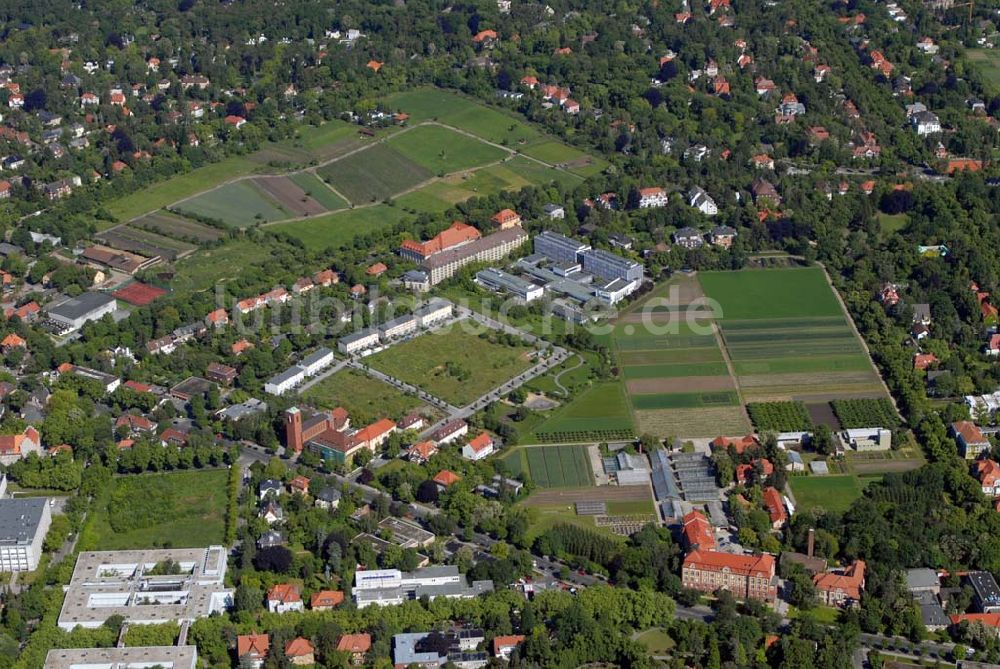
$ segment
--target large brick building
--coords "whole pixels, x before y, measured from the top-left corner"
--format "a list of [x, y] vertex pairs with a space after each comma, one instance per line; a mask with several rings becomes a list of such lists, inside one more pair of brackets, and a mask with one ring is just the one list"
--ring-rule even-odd
[[682, 583], [684, 587], [706, 592], [714, 592], [721, 589], [730, 591], [737, 599], [752, 599], [769, 602], [776, 598], [777, 590], [777, 579], [775, 573], [775, 558], [768, 554], [753, 556], [736, 555], [712, 551], [694, 550], [685, 557], [682, 569]]
[[327, 412], [320, 412], [307, 416], [296, 406], [285, 411], [286, 444], [289, 450], [297, 453], [307, 446], [325, 460], [331, 460], [337, 463], [349, 463], [357, 452], [366, 448], [374, 452], [382, 446], [396, 429], [396, 423], [384, 418], [358, 430], [351, 430], [349, 415], [345, 409], [339, 407]]
[[845, 569], [841, 570], [821, 573], [814, 576], [814, 582], [818, 599], [820, 603], [826, 606], [851, 607], [860, 605], [861, 593], [865, 584], [865, 576], [866, 566], [864, 561], [857, 560]]

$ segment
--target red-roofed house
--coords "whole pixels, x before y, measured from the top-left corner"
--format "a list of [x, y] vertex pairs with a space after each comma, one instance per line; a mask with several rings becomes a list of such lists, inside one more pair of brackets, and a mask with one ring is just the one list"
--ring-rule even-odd
[[765, 478], [773, 474], [774, 469], [772, 464], [767, 458], [761, 458], [750, 463], [737, 465], [736, 470], [736, 480], [738, 484], [743, 485], [749, 482], [756, 469], [757, 463], [760, 463], [761, 475]]
[[385, 63], [373, 59], [368, 61], [366, 65], [367, 68], [372, 70], [373, 72], [378, 73]]
[[237, 115], [227, 115], [224, 120], [226, 124], [236, 129], [239, 129], [245, 125], [247, 121], [244, 117]]
[[209, 313], [206, 317], [206, 325], [217, 328], [222, 327], [229, 323], [229, 318], [228, 313], [225, 308], [220, 308]]
[[506, 208], [493, 215], [490, 220], [498, 230], [505, 230], [521, 225], [522, 220], [519, 214], [508, 208]]
[[685, 549], [689, 551], [696, 550], [714, 550], [716, 543], [712, 526], [704, 514], [698, 510], [693, 510], [683, 517], [683, 526], [682, 533]]
[[985, 351], [988, 355], [995, 356], [1000, 355], [1000, 334], [992, 334], [989, 338], [985, 347]]
[[539, 85], [539, 81], [536, 77], [529, 75], [524, 75], [520, 80], [521, 85], [526, 87], [531, 90], [533, 90]]
[[134, 414], [124, 414], [119, 416], [115, 423], [115, 429], [127, 427], [129, 436], [135, 436], [139, 434], [151, 434], [155, 432], [157, 427], [157, 423], [143, 416]]
[[300, 475], [295, 477], [290, 481], [289, 485], [291, 492], [305, 495], [309, 493], [309, 489], [310, 479]]
[[976, 477], [979, 481], [984, 495], [991, 497], [996, 497], [1000, 496], [1000, 464], [991, 459], [980, 460], [975, 463]]
[[297, 637], [285, 644], [285, 656], [292, 665], [311, 665], [315, 663], [315, 649], [310, 641], [302, 637]]
[[27, 345], [26, 341], [21, 337], [15, 333], [8, 333], [0, 343], [0, 348], [5, 353], [17, 348], [25, 348]]
[[957, 442], [960, 454], [965, 458], [969, 460], [976, 460], [982, 453], [991, 449], [991, 445], [980, 429], [975, 423], [966, 420], [956, 422], [951, 425], [951, 431]]
[[843, 608], [859, 606], [861, 594], [865, 584], [865, 577], [866, 565], [864, 561], [857, 560], [845, 570], [821, 573], [814, 576], [814, 583], [820, 603], [827, 606], [837, 606]]
[[231, 350], [232, 354], [238, 356], [248, 350], [255, 348], [254, 344], [245, 339], [241, 339], [231, 345]]
[[431, 479], [442, 489], [445, 489], [461, 480], [461, 477], [449, 470], [442, 470]]
[[757, 556], [736, 555], [711, 551], [696, 550], [689, 553], [684, 560], [682, 570], [682, 583], [684, 587], [706, 592], [714, 592], [718, 590], [728, 590], [738, 599], [753, 599], [763, 601], [773, 601], [777, 593], [777, 579], [775, 575], [775, 561], [773, 555], [765, 554]]
[[471, 38], [476, 47], [482, 49], [486, 49], [493, 48], [499, 40], [496, 31], [490, 29], [486, 29], [479, 32]]
[[344, 602], [345, 596], [343, 591], [323, 590], [313, 594], [310, 599], [310, 610], [319, 611], [331, 610]]
[[269, 636], [266, 634], [250, 634], [237, 636], [237, 656], [240, 666], [255, 669], [259, 669], [263, 664], [267, 656], [269, 649]]
[[351, 663], [355, 665], [363, 664], [367, 654], [371, 648], [371, 638], [370, 634], [364, 633], [362, 634], [351, 634], [342, 636], [338, 642], [337, 651], [351, 654]]
[[971, 613], [965, 614], [950, 615], [950, 619], [953, 625], [958, 625], [963, 622], [973, 624], [977, 624], [996, 629], [998, 634], [1000, 634], [1000, 613]]
[[784, 525], [787, 520], [787, 513], [780, 493], [775, 487], [768, 487], [764, 490], [763, 497], [763, 501], [769, 515], [771, 523], [773, 529], [779, 529]]
[[638, 206], [640, 209], [649, 208], [658, 208], [666, 206], [668, 202], [668, 193], [661, 187], [649, 187], [639, 189], [639, 197]]
[[399, 251], [400, 255], [416, 262], [422, 262], [430, 256], [478, 239], [482, 236], [477, 229], [460, 221], [455, 221], [446, 229], [425, 242], [421, 242], [413, 240], [405, 240], [401, 245]]
[[383, 274], [388, 270], [387, 266], [383, 262], [378, 262], [373, 264], [366, 269], [366, 273], [368, 276], [375, 277], [381, 276]]
[[30, 426], [20, 434], [0, 435], [0, 464], [9, 465], [25, 457], [30, 453], [41, 454], [41, 448], [40, 435], [36, 429]]
[[483, 431], [467, 443], [462, 450], [462, 456], [469, 460], [476, 461], [484, 458], [490, 455], [494, 452], [495, 445], [493, 439], [487, 432]]
[[742, 437], [732, 438], [720, 436], [713, 439], [710, 443], [711, 449], [720, 449], [727, 450], [731, 446], [734, 448], [737, 454], [742, 454], [749, 448], [755, 447], [761, 445], [756, 436], [749, 434]]
[[268, 610], [275, 613], [282, 613], [292, 611], [303, 611], [303, 604], [299, 590], [297, 586], [293, 584], [276, 584], [267, 592], [267, 602]]
[[525, 635], [507, 635], [503, 636], [498, 636], [493, 639], [493, 648], [494, 656], [505, 660], [509, 660], [514, 649], [525, 640]]
[[914, 369], [919, 370], [926, 370], [933, 364], [940, 362], [933, 353], [920, 353], [914, 355], [913, 362]]
[[408, 452], [408, 456], [411, 462], [422, 463], [428, 461], [432, 456], [438, 452], [438, 449], [434, 442], [427, 440], [412, 445]]
[[314, 284], [323, 287], [327, 287], [334, 284], [339, 283], [339, 278], [336, 272], [329, 268], [316, 273], [312, 278], [314, 283]]

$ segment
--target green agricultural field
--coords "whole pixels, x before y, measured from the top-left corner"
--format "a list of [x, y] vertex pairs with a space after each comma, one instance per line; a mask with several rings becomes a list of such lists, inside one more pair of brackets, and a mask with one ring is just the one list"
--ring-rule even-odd
[[313, 249], [338, 248], [349, 244], [358, 236], [393, 226], [405, 218], [408, 214], [398, 207], [382, 204], [374, 206], [355, 208], [318, 217], [309, 220], [289, 222], [268, 226], [271, 231], [286, 233], [300, 240], [309, 247]]
[[318, 169], [316, 173], [354, 204], [363, 204], [385, 200], [434, 176], [433, 172], [406, 158], [386, 144], [376, 144], [360, 152], [343, 159], [332, 162]]
[[271, 249], [265, 244], [240, 239], [228, 241], [219, 247], [203, 250], [177, 262], [174, 277], [171, 286], [175, 292], [208, 290], [221, 281], [236, 278], [247, 268], [266, 261], [271, 257]]
[[564, 445], [522, 447], [514, 449], [501, 458], [512, 476], [527, 475], [539, 488], [563, 488], [568, 487], [577, 488], [593, 485], [593, 476], [586, 446]]
[[523, 120], [505, 112], [488, 107], [479, 102], [450, 91], [433, 88], [422, 88], [391, 95], [387, 101], [392, 109], [407, 112], [413, 121], [435, 120], [464, 130], [492, 142], [515, 148], [539, 141], [543, 136], [540, 132]]
[[[234, 156], [158, 183], [147, 186], [138, 191], [111, 202], [106, 206], [119, 221], [126, 221], [157, 209], [161, 209], [182, 199], [190, 197], [240, 176], [250, 174], [260, 167], [242, 157]], [[105, 227], [109, 227], [114, 224], [108, 221]]]
[[81, 538], [81, 546], [87, 550], [118, 550], [164, 546], [181, 547], [197, 547], [223, 543], [227, 503], [228, 469], [198, 470], [116, 477], [112, 485], [96, 499]]
[[709, 362], [707, 363], [688, 363], [641, 365], [626, 365], [623, 369], [623, 376], [626, 380], [699, 376], [725, 376], [729, 373], [724, 362]]
[[306, 193], [318, 202], [324, 207], [332, 211], [343, 209], [349, 206], [347, 202], [335, 192], [317, 176], [311, 172], [300, 172], [290, 176], [290, 180], [300, 187]]
[[394, 387], [372, 378], [356, 370], [345, 369], [327, 377], [311, 387], [302, 394], [303, 399], [320, 407], [329, 409], [341, 406], [349, 412], [354, 423], [358, 425], [368, 424], [382, 417], [398, 420], [414, 410], [426, 406], [418, 398], [404, 394]]
[[717, 316], [724, 326], [727, 320], [739, 320], [843, 316], [842, 310], [821, 269], [817, 268], [794, 269], [746, 270], [730, 272], [699, 272], [699, 280], [707, 296], [717, 301], [722, 309]]
[[261, 222], [270, 222], [291, 218], [293, 214], [283, 209], [273, 200], [263, 194], [248, 181], [244, 180], [225, 185], [174, 205], [174, 209], [183, 214], [190, 214], [220, 221], [230, 227], [245, 228]]
[[470, 169], [499, 161], [508, 156], [508, 152], [479, 140], [441, 126], [426, 125], [416, 127], [396, 135], [388, 141], [390, 147], [408, 159], [435, 174], [442, 175]]
[[994, 49], [970, 49], [965, 52], [969, 59], [974, 63], [986, 81], [996, 90], [1000, 90], [1000, 52]]
[[790, 476], [789, 481], [795, 499], [797, 512], [802, 512], [817, 508], [834, 513], [842, 513], [847, 510], [854, 501], [861, 496], [864, 486], [856, 475], [842, 475], [814, 476]]
[[739, 405], [739, 396], [734, 392], [693, 392], [689, 393], [668, 393], [633, 395], [630, 399], [635, 410], [678, 409], [705, 407], [715, 407]]
[[375, 369], [423, 389], [429, 393], [452, 404], [464, 406], [532, 366], [532, 349], [525, 346], [510, 346], [493, 342], [465, 332], [460, 328], [452, 328], [448, 333], [429, 333], [393, 346], [366, 359], [366, 363]]
[[630, 411], [622, 385], [613, 381], [595, 385], [579, 394], [574, 399], [554, 411], [549, 419], [536, 429], [535, 435], [541, 441], [581, 441], [619, 439], [635, 434]]
[[546, 141], [525, 147], [521, 151], [524, 155], [554, 165], [558, 165], [574, 174], [584, 177], [590, 177], [601, 173], [607, 166], [607, 162], [589, 155], [583, 151], [557, 141]]
[[868, 371], [872, 369], [870, 361], [863, 355], [839, 356], [827, 356], [821, 357], [792, 357], [764, 360], [734, 361], [734, 370], [739, 375], [803, 373], [834, 372], [853, 372]]

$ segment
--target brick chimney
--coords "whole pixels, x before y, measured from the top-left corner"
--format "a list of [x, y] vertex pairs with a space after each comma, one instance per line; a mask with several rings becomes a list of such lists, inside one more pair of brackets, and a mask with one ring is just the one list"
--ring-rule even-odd
[[302, 422], [302, 415], [300, 410], [296, 407], [292, 407], [285, 411], [286, 444], [286, 448], [297, 453], [301, 452], [303, 447]]
[[807, 556], [813, 557], [814, 553], [815, 535], [815, 531], [812, 527], [808, 530], [807, 545]]

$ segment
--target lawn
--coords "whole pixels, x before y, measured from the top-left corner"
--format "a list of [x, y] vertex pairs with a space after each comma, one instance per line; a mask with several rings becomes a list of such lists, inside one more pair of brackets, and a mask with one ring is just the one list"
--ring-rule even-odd
[[563, 488], [568, 487], [577, 488], [593, 485], [593, 477], [586, 446], [562, 445], [517, 448], [507, 453], [502, 459], [512, 476], [525, 475], [539, 488]]
[[286, 233], [300, 240], [312, 249], [336, 248], [349, 244], [357, 236], [392, 226], [401, 221], [407, 214], [402, 208], [383, 204], [346, 210], [307, 220], [282, 223], [267, 227], [272, 231]]
[[264, 244], [247, 240], [231, 240], [218, 247], [200, 251], [178, 262], [175, 267], [175, 276], [170, 285], [176, 292], [206, 290], [211, 288], [220, 281], [237, 277], [246, 268], [263, 262], [271, 257], [271, 250]]
[[892, 214], [892, 215], [879, 212], [876, 217], [879, 223], [880, 228], [883, 233], [894, 233], [903, 229], [908, 224], [908, 216], [906, 213]]
[[414, 121], [433, 120], [462, 129], [492, 142], [514, 148], [539, 141], [543, 136], [540, 132], [523, 120], [505, 112], [488, 107], [479, 102], [450, 91], [433, 88], [422, 88], [391, 95], [387, 101], [392, 109], [407, 112]]
[[650, 654], [655, 656], [668, 654], [676, 645], [666, 630], [659, 628], [650, 628], [639, 634], [635, 639], [639, 644], [645, 647]]
[[303, 189], [303, 191], [317, 201], [324, 207], [332, 211], [343, 209], [347, 207], [348, 203], [312, 172], [300, 172], [290, 176], [291, 181]]
[[634, 434], [632, 420], [624, 389], [620, 383], [612, 382], [604, 382], [593, 386], [583, 391], [566, 404], [554, 411], [551, 417], [536, 430], [535, 436], [541, 441], [589, 441], [627, 438]]
[[460, 328], [452, 328], [447, 332], [426, 334], [393, 346], [366, 359], [366, 365], [421, 388], [431, 394], [452, 404], [464, 406], [531, 367], [531, 349], [523, 345], [512, 346], [496, 343], [464, 331]]
[[[95, 502], [81, 540], [84, 550], [118, 550], [157, 547], [198, 547], [223, 543], [227, 502], [228, 469], [199, 470], [117, 477], [109, 488], [103, 491]], [[115, 531], [114, 525], [128, 528], [123, 531]]]
[[354, 370], [345, 369], [327, 377], [303, 393], [303, 399], [323, 408], [345, 407], [356, 424], [360, 425], [369, 423], [383, 417], [398, 420], [415, 409], [425, 406], [418, 398], [404, 394], [393, 387]]
[[395, 136], [388, 141], [390, 147], [411, 161], [441, 176], [448, 174], [481, 166], [501, 160], [509, 155], [507, 151], [441, 126], [428, 125], [419, 126]]
[[273, 200], [263, 194], [246, 180], [225, 185], [174, 205], [177, 211], [220, 221], [228, 226], [243, 228], [262, 222], [269, 222], [291, 218], [293, 214], [283, 209]]
[[320, 177], [329, 183], [340, 193], [355, 204], [363, 204], [385, 200], [434, 176], [432, 171], [410, 160], [384, 143], [374, 145], [360, 152], [328, 164], [316, 170]]
[[843, 312], [826, 279], [822, 270], [818, 268], [747, 270], [728, 272], [699, 272], [699, 278], [706, 295], [719, 303], [722, 312], [716, 316], [724, 323], [728, 319], [738, 320], [843, 316]]
[[968, 49], [966, 53], [970, 61], [974, 62], [984, 79], [996, 89], [1000, 89], [1000, 51], [993, 49]]
[[[185, 174], [157, 183], [145, 187], [141, 190], [109, 203], [107, 207], [119, 221], [126, 221], [157, 209], [163, 208], [178, 201], [219, 185], [234, 178], [252, 173], [260, 167], [243, 157], [235, 156], [219, 162], [201, 167]], [[114, 223], [107, 222], [106, 228]]]
[[789, 481], [795, 499], [797, 512], [803, 512], [815, 508], [820, 508], [828, 512], [839, 513], [846, 511], [855, 500], [861, 496], [864, 487], [856, 475], [843, 475], [813, 476], [790, 476]]

